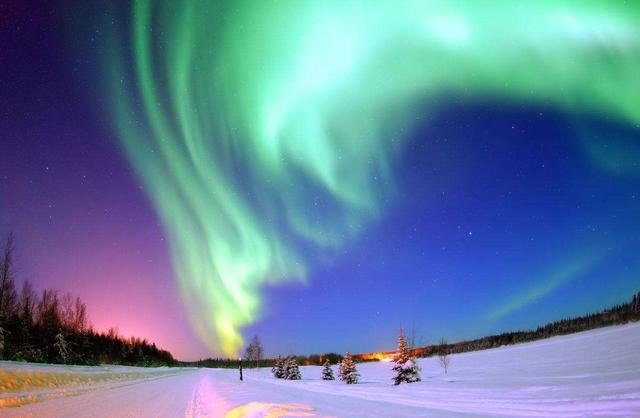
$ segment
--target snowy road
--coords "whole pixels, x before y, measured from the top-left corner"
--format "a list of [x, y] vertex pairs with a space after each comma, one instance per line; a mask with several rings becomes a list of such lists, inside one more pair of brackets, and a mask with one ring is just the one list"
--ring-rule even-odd
[[23, 406], [0, 408], [0, 417], [248, 417], [270, 416], [404, 417], [409, 416], [429, 417], [482, 416], [529, 417], [640, 416], [640, 324], [608, 328], [509, 347], [452, 356], [450, 373], [445, 376], [434, 359], [421, 360], [423, 382], [397, 387], [391, 386], [390, 363], [360, 364], [361, 384], [348, 386], [338, 382], [320, 381], [320, 367], [302, 367], [303, 381], [285, 381], [273, 379], [267, 369], [245, 371], [245, 382], [239, 382], [237, 371], [209, 369], [140, 369], [124, 367], [104, 367], [100, 368], [45, 366], [0, 362], [0, 383], [4, 391], [0, 396], [0, 404]]

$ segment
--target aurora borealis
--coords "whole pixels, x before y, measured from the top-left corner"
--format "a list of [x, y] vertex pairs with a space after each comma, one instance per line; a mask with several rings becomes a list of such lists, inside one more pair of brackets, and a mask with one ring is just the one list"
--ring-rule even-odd
[[[300, 324], [334, 308], [318, 302], [331, 299], [342, 287], [362, 293], [351, 314], [368, 334], [365, 314], [382, 310], [376, 321], [383, 321], [385, 329], [410, 325], [393, 314], [394, 306], [418, 323], [435, 312], [449, 312], [440, 304], [457, 300], [456, 292], [474, 291], [478, 301], [451, 315], [454, 331], [446, 327], [436, 330], [454, 337], [474, 336], [476, 332], [457, 317], [484, 317], [486, 329], [529, 326], [549, 317], [528, 314], [526, 322], [511, 316], [536, 303], [558, 304], [557, 291], [588, 277], [589, 282], [618, 284], [606, 295], [607, 302], [638, 286], [638, 264], [631, 254], [638, 248], [638, 183], [640, 182], [640, 7], [632, 2], [556, 1], [134, 1], [96, 12], [60, 7], [59, 15], [69, 17], [64, 42], [74, 45], [64, 52], [90, 64], [73, 64], [79, 80], [91, 80], [92, 92], [86, 100], [97, 108], [105, 130], [99, 136], [111, 149], [109, 158], [118, 159], [121, 151], [134, 173], [129, 182], [135, 182], [149, 199], [166, 237], [173, 271], [190, 324], [211, 352], [235, 355], [247, 330], [268, 334], [274, 330], [260, 320], [282, 323], [300, 313]], [[422, 297], [431, 292], [442, 302], [409, 304], [382, 284], [412, 288]], [[589, 299], [599, 292], [582, 284], [585, 299], [572, 301], [562, 313], [573, 314], [605, 305]], [[319, 342], [293, 324], [286, 340], [294, 334], [311, 342], [298, 350], [314, 350], [311, 344]], [[14, 189], [0, 202], [19, 218]], [[342, 350], [331, 338], [318, 350]], [[373, 268], [393, 248], [390, 262]], [[504, 180], [515, 174], [523, 178], [522, 184]], [[378, 350], [382, 339], [363, 341]], [[457, 249], [457, 255], [443, 256], [442, 252]], [[598, 236], [582, 236], [585, 228]], [[521, 167], [544, 167], [546, 172]]]

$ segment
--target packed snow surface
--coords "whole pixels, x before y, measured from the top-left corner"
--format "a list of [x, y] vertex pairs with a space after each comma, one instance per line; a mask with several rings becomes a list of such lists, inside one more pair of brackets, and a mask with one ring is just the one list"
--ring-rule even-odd
[[587, 416], [620, 417], [640, 416], [640, 323], [606, 328], [524, 344], [452, 356], [449, 372], [446, 376], [435, 358], [420, 360], [423, 382], [392, 386], [392, 363], [382, 362], [358, 364], [361, 380], [358, 385], [346, 385], [338, 381], [321, 381], [321, 366], [301, 367], [303, 381], [276, 380], [267, 369], [246, 369], [244, 382], [239, 382], [237, 370], [160, 368], [148, 369], [115, 366], [87, 367], [42, 365], [0, 361], [0, 410], [1, 417], [334, 417], [478, 417], [489, 416], [512, 417], [583, 417]]

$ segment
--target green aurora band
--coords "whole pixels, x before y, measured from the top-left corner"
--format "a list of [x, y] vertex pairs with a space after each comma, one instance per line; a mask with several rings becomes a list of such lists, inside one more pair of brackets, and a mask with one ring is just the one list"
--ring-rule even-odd
[[640, 4], [635, 2], [569, 1], [357, 1], [198, 1], [154, 2], [140, 0], [112, 28], [102, 51], [105, 87], [122, 147], [149, 195], [168, 234], [174, 266], [184, 302], [195, 330], [214, 353], [236, 354], [243, 342], [240, 330], [260, 317], [262, 286], [293, 280], [303, 281], [319, 258], [330, 259], [332, 251], [349, 242], [366, 224], [379, 216], [394, 193], [393, 167], [404, 140], [408, 139], [417, 116], [433, 110], [448, 97], [467, 100], [495, 100], [552, 106], [575, 117], [597, 115], [634, 128], [640, 123]]

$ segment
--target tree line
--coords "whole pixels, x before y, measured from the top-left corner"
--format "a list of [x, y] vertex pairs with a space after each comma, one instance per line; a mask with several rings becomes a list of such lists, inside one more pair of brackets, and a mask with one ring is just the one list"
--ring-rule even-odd
[[[258, 368], [261, 367], [276, 367], [280, 357], [276, 358], [264, 358], [264, 350], [258, 336], [254, 336], [245, 349], [244, 355], [242, 359], [247, 362], [246, 366]], [[344, 358], [340, 355], [335, 353], [329, 353], [325, 354], [314, 354], [307, 356], [298, 356], [288, 355], [284, 361], [287, 360], [303, 365], [322, 365], [324, 361], [329, 361], [334, 364], [341, 362]], [[219, 358], [208, 358], [192, 362], [179, 362], [180, 366], [193, 367], [224, 368], [238, 368], [240, 364], [241, 359]]]
[[[238, 368], [240, 363], [239, 359], [216, 357], [218, 358], [208, 358], [195, 361], [179, 361], [178, 365], [186, 367], [226, 368]], [[342, 355], [335, 353], [328, 353], [324, 354], [314, 354], [306, 356], [302, 355], [289, 356], [295, 358], [296, 362], [301, 365], [323, 365], [324, 361], [328, 360], [333, 364], [340, 363], [343, 359]], [[274, 366], [277, 358], [262, 358], [258, 360], [252, 359], [245, 365], [248, 367], [263, 367], [270, 368]], [[249, 357], [245, 356], [242, 361], [249, 360]]]
[[94, 365], [103, 364], [117, 364], [143, 366], [174, 365], [175, 361], [169, 352], [158, 348], [147, 340], [133, 337], [127, 338], [119, 335], [117, 329], [112, 328], [105, 332], [95, 332], [89, 323], [85, 302], [69, 293], [62, 294], [52, 289], [44, 289], [39, 295], [28, 281], [23, 282], [20, 291], [16, 290], [13, 263], [13, 237], [10, 233], [4, 245], [0, 262], [0, 360], [9, 360], [66, 364]]
[[640, 291], [633, 296], [629, 302], [614, 306], [599, 312], [572, 318], [563, 319], [540, 326], [536, 330], [510, 332], [449, 344], [443, 341], [439, 344], [415, 349], [415, 355], [422, 357], [427, 357], [440, 354], [444, 350], [450, 354], [496, 348], [502, 346], [534, 341], [551, 337], [575, 333], [602, 327], [627, 323], [640, 320]]
[[[413, 355], [417, 357], [424, 357], [439, 356], [439, 362], [445, 371], [449, 368], [449, 354], [460, 353], [495, 348], [502, 346], [530, 342], [555, 336], [570, 334], [613, 325], [623, 324], [640, 320], [640, 291], [627, 302], [596, 313], [592, 313], [577, 317], [563, 319], [540, 326], [534, 330], [509, 332], [484, 337], [472, 340], [466, 340], [454, 343], [448, 343], [442, 338], [439, 343], [422, 347], [415, 347], [412, 343], [410, 349]], [[354, 358], [359, 361], [377, 361], [381, 358], [393, 356], [395, 352], [389, 351], [388, 352], [355, 354]]]

